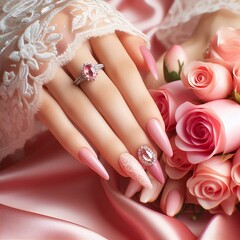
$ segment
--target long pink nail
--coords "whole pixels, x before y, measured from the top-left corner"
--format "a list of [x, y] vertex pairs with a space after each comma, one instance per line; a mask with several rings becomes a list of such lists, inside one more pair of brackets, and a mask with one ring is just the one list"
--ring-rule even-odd
[[161, 126], [159, 121], [156, 119], [150, 119], [147, 124], [147, 129], [150, 135], [154, 141], [162, 150], [166, 155], [170, 157], [173, 155], [173, 151], [169, 140], [167, 135]]
[[165, 180], [163, 172], [161, 167], [158, 161], [156, 163], [146, 168], [148, 169], [148, 170], [155, 179], [162, 184], [164, 184]]
[[140, 46], [139, 48], [149, 69], [156, 81], [157, 79], [158, 81], [158, 76], [157, 65], [155, 60], [151, 52], [147, 48], [147, 47], [143, 45], [144, 46]]
[[151, 182], [148, 177], [146, 173], [139, 162], [130, 154], [128, 153], [122, 153], [119, 158], [119, 163], [125, 173], [134, 180], [144, 187], [148, 188], [152, 188], [152, 186]]
[[131, 198], [135, 193], [139, 192], [142, 188], [142, 187], [139, 182], [135, 181], [136, 180], [131, 179], [126, 190], [125, 195], [126, 197]]
[[81, 148], [78, 154], [79, 159], [104, 179], [107, 180], [109, 179], [109, 176], [106, 170], [99, 160], [97, 158], [90, 150], [86, 148]]
[[172, 217], [173, 216], [177, 214], [180, 210], [182, 206], [182, 202], [180, 193], [178, 191], [174, 190], [173, 190], [171, 191], [170, 191], [167, 197], [166, 202], [166, 213], [167, 215]]
[[164, 177], [161, 166], [160, 165], [156, 155], [150, 147], [146, 145], [143, 145], [139, 147], [137, 151], [139, 161], [145, 166], [154, 178], [158, 181], [163, 184], [165, 180]]

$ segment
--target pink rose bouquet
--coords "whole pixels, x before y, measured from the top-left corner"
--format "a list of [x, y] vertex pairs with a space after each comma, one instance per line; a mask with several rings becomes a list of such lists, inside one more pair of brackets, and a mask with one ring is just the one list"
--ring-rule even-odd
[[166, 182], [160, 197], [160, 207], [164, 213], [172, 216], [178, 213], [184, 204], [193, 204], [213, 214], [221, 212], [231, 216], [237, 210], [237, 206], [240, 201], [240, 81], [240, 29], [224, 27], [218, 30], [211, 40], [203, 61], [196, 61], [188, 62], [182, 48], [175, 45], [166, 52], [164, 59], [164, 75], [168, 83], [150, 92], [158, 107], [163, 117], [173, 150], [173, 155], [170, 159], [163, 152], [161, 162], [166, 174]]

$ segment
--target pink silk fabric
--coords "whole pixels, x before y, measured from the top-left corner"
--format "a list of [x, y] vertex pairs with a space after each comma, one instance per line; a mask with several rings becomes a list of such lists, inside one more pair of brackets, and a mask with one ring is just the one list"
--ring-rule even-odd
[[146, 205], [141, 204], [135, 199], [129, 199], [124, 196], [127, 181], [110, 169], [110, 181], [102, 181], [97, 175], [70, 156], [61, 146], [50, 133], [46, 132], [38, 137], [36, 141], [28, 145], [29, 150], [28, 156], [17, 162], [3, 162], [0, 177], [0, 240], [13, 239], [55, 239], [62, 240], [86, 239], [101, 240], [105, 239], [122, 240], [168, 240], [178, 239], [191, 240], [198, 239], [205, 240], [214, 239], [223, 240], [228, 239], [237, 240], [240, 233], [239, 225], [240, 215], [237, 211], [232, 217], [220, 214], [213, 216], [204, 213], [198, 220], [191, 220], [191, 214], [185, 213], [176, 218], [169, 217], [161, 213], [158, 206], [150, 204]]
[[[115, 171], [108, 167], [110, 174], [110, 181], [102, 181], [96, 174], [74, 159], [65, 151], [49, 132], [45, 132], [26, 145], [26, 155], [16, 162], [10, 156], [0, 164], [0, 240], [19, 239], [81, 240], [101, 240], [105, 239], [120, 240], [192, 240], [197, 239], [206, 240], [213, 239], [224, 240], [228, 239], [235, 240], [239, 239], [240, 231], [238, 225], [240, 221], [240, 213], [236, 213], [232, 216], [203, 214], [199, 220], [191, 220], [191, 214], [185, 213], [175, 218], [168, 217], [160, 212], [158, 204], [139, 204], [138, 197], [129, 200], [123, 195], [127, 185], [127, 180], [119, 176]], [[171, 1], [150, 0], [152, 1], [109, 0], [109, 2], [118, 9], [137, 26], [150, 36], [153, 44], [153, 52], [157, 57], [162, 51], [160, 43], [155, 41], [154, 34], [154, 29], [161, 21]]]
[[157, 32], [159, 25], [163, 19], [170, 6], [173, 1], [171, 0], [107, 0], [111, 5], [117, 9], [132, 23], [147, 35], [150, 39], [152, 44], [151, 48], [153, 55], [157, 58], [163, 53], [164, 49], [162, 45], [155, 36], [156, 31]]

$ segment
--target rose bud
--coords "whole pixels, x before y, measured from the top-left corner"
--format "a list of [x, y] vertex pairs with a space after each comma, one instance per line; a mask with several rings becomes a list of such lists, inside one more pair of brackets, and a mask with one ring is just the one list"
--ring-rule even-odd
[[180, 80], [180, 76], [183, 66], [185, 63], [187, 58], [185, 53], [183, 49], [180, 45], [173, 45], [172, 47], [167, 50], [164, 56], [163, 61], [163, 67], [164, 77], [166, 82], [171, 82], [176, 80]]

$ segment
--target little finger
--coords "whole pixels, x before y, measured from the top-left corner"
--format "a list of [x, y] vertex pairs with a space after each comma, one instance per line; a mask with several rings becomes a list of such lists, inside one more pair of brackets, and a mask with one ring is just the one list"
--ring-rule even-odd
[[109, 175], [101, 163], [98, 159], [96, 154], [90, 145], [83, 136], [74, 126], [69, 120], [59, 105], [50, 95], [46, 90], [43, 90], [42, 95], [40, 110], [37, 114], [38, 118], [44, 123], [53, 134], [62, 146], [75, 158], [86, 164], [89, 167], [103, 178], [107, 180], [109, 179]]

